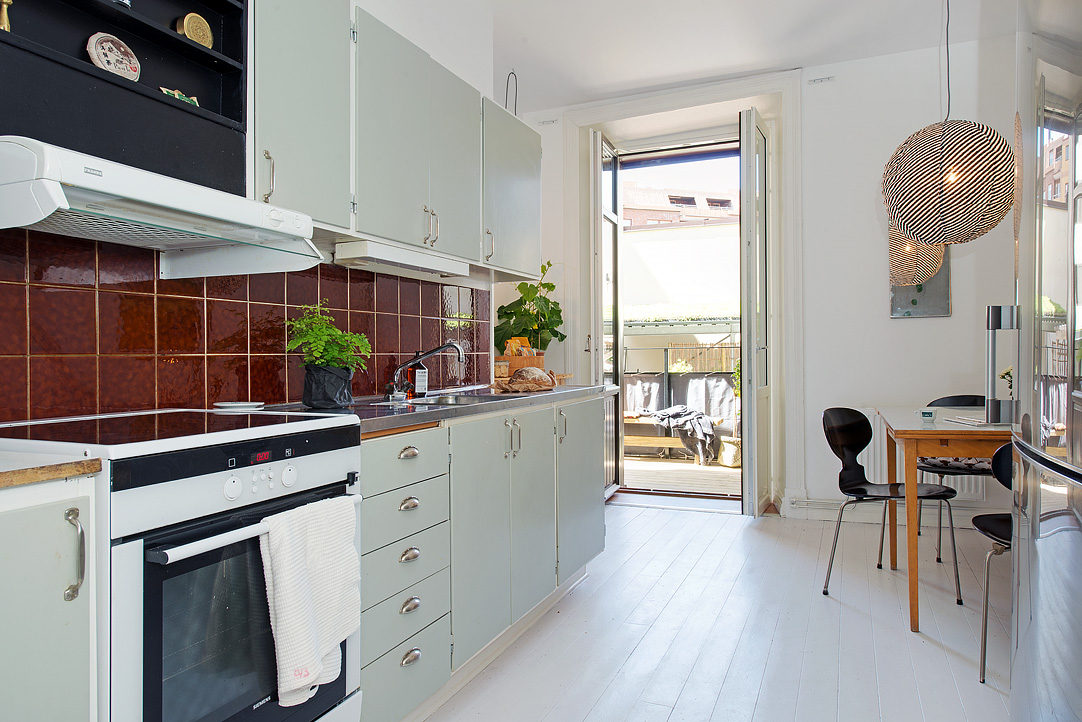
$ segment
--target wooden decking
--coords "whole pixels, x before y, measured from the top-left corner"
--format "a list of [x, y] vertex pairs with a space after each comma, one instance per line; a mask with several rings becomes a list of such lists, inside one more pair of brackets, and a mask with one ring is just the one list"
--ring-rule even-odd
[[645, 457], [625, 457], [623, 485], [630, 489], [640, 489], [681, 493], [700, 493], [740, 497], [741, 493], [741, 469], [725, 467], [715, 462], [707, 466], [699, 465], [690, 460], [679, 460], [657, 459]]

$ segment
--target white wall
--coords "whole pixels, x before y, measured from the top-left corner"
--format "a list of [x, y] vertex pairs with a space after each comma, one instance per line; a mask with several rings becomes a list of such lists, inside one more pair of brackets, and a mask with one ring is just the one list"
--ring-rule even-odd
[[489, 0], [457, 0], [451, 3], [434, 0], [414, 0], [410, 2], [399, 0], [359, 0], [358, 5], [410, 41], [425, 50], [431, 57], [487, 96], [494, 99], [493, 94], [493, 15]]
[[[820, 416], [826, 407], [918, 406], [942, 395], [984, 392], [985, 306], [1014, 303], [1014, 240], [1010, 216], [985, 237], [951, 248], [952, 315], [944, 319], [890, 319], [889, 314], [887, 221], [880, 191], [882, 168], [897, 146], [916, 130], [944, 118], [940, 96], [942, 69], [937, 48], [805, 69], [804, 81], [832, 76], [832, 81], [802, 86], [802, 136], [805, 443], [804, 488], [787, 488], [787, 498], [841, 499], [837, 486], [838, 464], [824, 441]], [[951, 46], [951, 119], [971, 119], [991, 126], [1013, 140], [1015, 105], [1015, 35]]]

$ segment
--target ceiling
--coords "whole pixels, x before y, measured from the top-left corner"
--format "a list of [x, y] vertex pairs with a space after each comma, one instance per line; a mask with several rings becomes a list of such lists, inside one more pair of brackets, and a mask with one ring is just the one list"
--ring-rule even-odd
[[[550, 109], [700, 82], [831, 63], [937, 46], [942, 40], [943, 0], [760, 0], [756, 2], [722, 0], [494, 0], [494, 84], [496, 100], [503, 102], [507, 73], [514, 68], [518, 81], [518, 113]], [[951, 44], [1016, 32], [1017, 0], [951, 0]], [[515, 82], [510, 83], [513, 104]]]

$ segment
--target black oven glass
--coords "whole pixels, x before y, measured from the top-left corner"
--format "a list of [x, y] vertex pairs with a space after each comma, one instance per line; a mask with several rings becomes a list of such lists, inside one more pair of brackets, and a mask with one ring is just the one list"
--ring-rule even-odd
[[[244, 719], [265, 722], [315, 720], [345, 697], [345, 674], [322, 688], [305, 704], [283, 709], [277, 702], [275, 653], [258, 538], [253, 538], [168, 565], [147, 562], [144, 567], [144, 721], [149, 722], [239, 722]], [[214, 519], [146, 539], [146, 548], [183, 544], [258, 522], [264, 516], [281, 511], [284, 500], [278, 500], [272, 508], [253, 509], [224, 519]], [[289, 498], [289, 507], [314, 501], [311, 494]]]

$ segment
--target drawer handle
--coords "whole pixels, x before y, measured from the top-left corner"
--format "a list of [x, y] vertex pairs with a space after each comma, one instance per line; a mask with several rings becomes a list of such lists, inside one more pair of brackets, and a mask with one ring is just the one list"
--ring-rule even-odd
[[76, 507], [66, 509], [65, 520], [75, 527], [77, 535], [78, 547], [78, 562], [79, 570], [76, 582], [65, 589], [63, 596], [64, 601], [72, 601], [76, 599], [85, 579], [86, 561], [86, 542], [84, 529], [79, 519], [80, 510]]
[[407, 667], [419, 661], [422, 655], [420, 649], [415, 647], [405, 654], [400, 663], [400, 667]]
[[419, 449], [415, 446], [410, 445], [404, 448], [398, 453], [398, 459], [402, 460], [413, 459], [419, 457]]
[[416, 560], [422, 555], [418, 547], [410, 547], [401, 554], [399, 561], [401, 563], [408, 563]]
[[403, 604], [400, 610], [400, 614], [408, 614], [414, 612], [421, 606], [421, 599], [417, 596], [413, 596], [404, 603]]
[[408, 511], [417, 509], [420, 504], [418, 497], [414, 496], [409, 496], [400, 503], [399, 511]]

